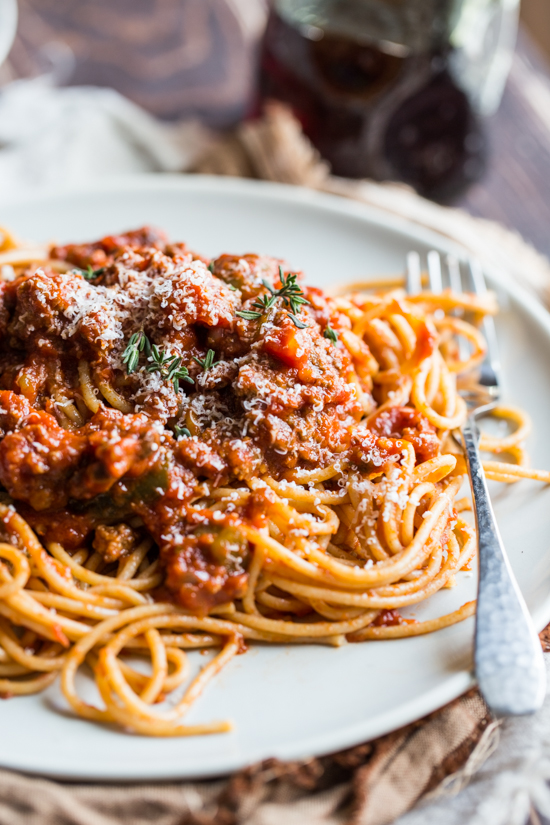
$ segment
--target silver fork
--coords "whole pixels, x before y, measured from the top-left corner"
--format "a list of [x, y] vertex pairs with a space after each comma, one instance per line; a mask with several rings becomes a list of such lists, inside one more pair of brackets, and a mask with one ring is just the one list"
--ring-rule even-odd
[[[483, 331], [487, 344], [487, 354], [480, 370], [479, 388], [460, 391], [468, 407], [468, 416], [460, 431], [461, 441], [467, 463], [473, 497], [479, 549], [479, 577], [475, 635], [475, 672], [480, 691], [492, 712], [498, 716], [530, 714], [542, 706], [546, 690], [546, 672], [540, 642], [532, 624], [527, 608], [510, 566], [496, 522], [479, 453], [479, 432], [475, 418], [491, 411], [500, 399], [500, 367], [494, 323], [490, 316], [483, 321]], [[420, 256], [415, 251], [407, 255], [406, 290], [409, 295], [418, 294], [422, 289]], [[439, 293], [443, 287], [441, 259], [439, 253], [433, 250], [427, 256], [429, 285], [432, 292]], [[446, 261], [449, 282], [453, 292], [462, 293], [462, 278], [459, 261], [449, 256]], [[475, 260], [467, 263], [474, 293], [481, 295], [487, 292], [482, 269]], [[463, 359], [466, 341], [459, 339]]]

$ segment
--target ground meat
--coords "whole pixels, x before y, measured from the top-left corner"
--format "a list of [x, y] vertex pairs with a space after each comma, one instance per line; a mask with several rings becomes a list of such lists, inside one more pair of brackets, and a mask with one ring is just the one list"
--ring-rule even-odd
[[379, 434], [391, 438], [401, 438], [412, 443], [416, 453], [417, 463], [425, 461], [438, 455], [440, 448], [440, 444], [435, 427], [431, 424], [423, 414], [411, 407], [401, 407], [395, 406], [374, 415], [369, 421], [369, 428]]
[[[5, 436], [0, 443], [0, 482], [13, 498], [27, 502], [36, 510], [64, 507], [69, 501], [69, 483], [84, 454], [87, 444], [84, 436], [62, 429], [50, 414], [35, 411], [29, 414], [22, 425]], [[16, 409], [20, 406], [15, 404]]]
[[0, 437], [19, 428], [22, 425], [33, 410], [33, 408], [26, 398], [11, 391], [0, 391]]
[[228, 481], [228, 466], [217, 450], [213, 448], [203, 441], [193, 436], [193, 438], [185, 438], [179, 442], [177, 450], [177, 455], [184, 465], [195, 471], [201, 476], [218, 480], [218, 484], [223, 480]]
[[12, 430], [0, 441], [0, 481], [13, 498], [29, 503], [36, 510], [54, 509], [66, 506], [70, 499], [87, 500], [107, 492], [124, 476], [128, 481], [146, 476], [161, 459], [161, 434], [151, 426], [146, 416], [126, 415], [114, 410], [103, 410], [97, 413], [85, 427], [72, 431], [60, 427], [55, 418], [47, 413], [33, 410], [22, 397], [9, 392], [1, 392], [0, 397], [3, 411], [0, 420]]
[[247, 578], [246, 569], [249, 553], [248, 543], [235, 528], [238, 520], [235, 516], [206, 511], [189, 512], [185, 531], [180, 535], [177, 552], [168, 545], [161, 549], [161, 555], [167, 571], [165, 586], [171, 592], [177, 594], [178, 600], [186, 609], [199, 613], [206, 613], [211, 607], [244, 596]]
[[283, 266], [283, 271], [288, 271], [284, 261], [266, 256], [262, 256], [254, 254], [247, 254], [240, 256], [224, 254], [211, 262], [210, 269], [215, 276], [234, 288], [240, 291], [243, 301], [256, 297], [264, 290], [263, 281], [267, 280], [273, 286], [279, 281], [279, 266]]
[[[14, 284], [14, 292], [15, 306], [13, 312], [13, 319], [9, 329], [11, 335], [21, 338], [33, 333], [61, 335], [63, 331], [69, 324], [67, 313], [74, 303], [74, 276], [55, 272], [46, 268], [41, 268], [29, 276]], [[78, 275], [79, 287], [86, 288], [85, 283]]]
[[89, 266], [94, 268], [102, 267], [112, 261], [117, 252], [128, 248], [135, 249], [154, 247], [160, 249], [164, 247], [167, 239], [165, 233], [156, 228], [144, 227], [137, 230], [128, 232], [120, 235], [108, 236], [94, 243], [82, 244], [73, 244], [52, 247], [50, 251], [50, 258], [69, 262], [80, 268], [85, 269]]
[[94, 550], [103, 556], [106, 562], [111, 562], [116, 561], [130, 554], [135, 546], [137, 537], [135, 531], [126, 524], [120, 524], [115, 526], [100, 525], [96, 530], [93, 542], [93, 546]]
[[235, 318], [235, 311], [238, 306], [238, 297], [224, 283], [212, 275], [201, 261], [196, 261], [172, 278], [172, 290], [161, 303], [166, 325], [179, 330], [190, 324], [196, 324], [224, 329], [231, 329]]
[[[223, 255], [209, 263], [181, 244], [168, 243], [163, 234], [148, 227], [93, 242], [51, 248], [51, 259], [68, 262], [68, 271], [35, 266], [0, 288], [0, 483], [39, 535], [69, 547], [92, 546], [112, 562], [130, 552], [136, 538], [127, 521], [136, 516], [157, 547], [166, 576], [161, 594], [197, 613], [244, 595], [251, 547], [237, 528], [241, 518], [262, 525], [270, 503], [254, 492], [253, 505], [241, 505], [225, 516], [191, 506], [205, 491], [268, 473], [280, 479], [292, 468], [312, 469], [342, 462], [376, 474], [388, 461], [399, 462], [406, 440], [414, 445], [419, 461], [436, 454], [438, 443], [434, 429], [413, 410], [391, 411], [373, 420], [372, 429], [358, 425], [364, 414], [357, 363], [342, 342], [351, 322], [332, 299], [313, 287], [302, 291], [287, 263], [258, 255]], [[427, 328], [419, 337], [419, 357], [434, 343]]]
[[406, 446], [403, 440], [380, 436], [364, 425], [355, 430], [351, 438], [350, 449], [348, 454], [351, 464], [370, 474], [379, 475], [384, 472], [389, 463], [398, 463]]
[[0, 282], [0, 339], [2, 339], [7, 333], [11, 310], [10, 304], [12, 303], [11, 295], [11, 291], [7, 282]]

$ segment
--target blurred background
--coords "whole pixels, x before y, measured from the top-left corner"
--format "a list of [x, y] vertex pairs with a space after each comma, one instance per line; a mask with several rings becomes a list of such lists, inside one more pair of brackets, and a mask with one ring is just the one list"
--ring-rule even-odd
[[[338, 176], [402, 182], [433, 201], [459, 206], [518, 230], [541, 251], [550, 254], [550, 0], [515, 0], [18, 0], [0, 0], [0, 199], [24, 185], [78, 180], [86, 172], [149, 168], [167, 172], [192, 168], [202, 150], [217, 137], [263, 116], [265, 103], [274, 98], [287, 105], [306, 135]], [[10, 42], [17, 7], [17, 29], [6, 60], [1, 52]], [[123, 140], [135, 147], [131, 161], [124, 153]]]
[[523, 0], [521, 8], [521, 19], [530, 35], [545, 55], [546, 59], [550, 60], [550, 4], [545, 0]]

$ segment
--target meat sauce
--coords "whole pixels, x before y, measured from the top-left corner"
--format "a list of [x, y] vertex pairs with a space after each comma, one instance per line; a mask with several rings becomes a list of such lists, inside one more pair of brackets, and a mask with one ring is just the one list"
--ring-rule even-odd
[[372, 627], [385, 627], [400, 626], [408, 624], [416, 624], [416, 620], [412, 619], [406, 619], [396, 610], [382, 610], [372, 623]]
[[420, 412], [411, 407], [392, 407], [373, 415], [369, 421], [369, 428], [373, 433], [392, 439], [403, 439], [413, 444], [418, 463], [434, 458], [439, 453], [440, 445], [436, 430]]
[[[292, 274], [285, 262], [252, 254], [205, 259], [180, 244], [170, 244], [160, 231], [145, 228], [92, 243], [51, 248], [50, 258], [75, 268], [61, 273], [58, 266], [35, 267], [0, 286], [0, 484], [38, 534], [72, 549], [90, 545], [112, 563], [123, 556], [144, 531], [153, 538], [166, 576], [160, 595], [198, 614], [244, 594], [251, 549], [238, 527], [242, 522], [265, 525], [270, 501], [260, 489], [225, 513], [195, 508], [192, 503], [215, 489], [267, 473], [281, 479], [295, 468], [314, 469], [339, 461], [379, 475], [388, 461], [398, 461], [405, 441], [412, 443], [420, 461], [435, 455], [439, 447], [434, 428], [412, 408], [395, 408], [372, 418], [366, 427], [353, 363], [345, 346], [325, 335], [329, 327], [337, 334], [350, 327], [350, 321], [321, 290], [296, 286], [304, 301], [297, 306], [277, 297]], [[85, 403], [82, 369], [87, 370], [96, 412]], [[130, 370], [127, 354], [137, 340], [134, 369]], [[267, 312], [258, 313], [258, 303], [274, 297]]]

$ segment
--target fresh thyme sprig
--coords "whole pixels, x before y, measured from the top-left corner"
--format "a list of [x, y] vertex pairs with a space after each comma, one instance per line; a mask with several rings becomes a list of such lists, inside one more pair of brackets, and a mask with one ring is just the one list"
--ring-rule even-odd
[[133, 373], [138, 366], [140, 353], [144, 351], [147, 357], [151, 359], [151, 363], [147, 365], [147, 372], [159, 372], [163, 379], [172, 381], [175, 393], [179, 392], [180, 387], [179, 382], [184, 381], [193, 384], [193, 380], [189, 375], [187, 367], [182, 364], [182, 357], [174, 355], [169, 356], [155, 344], [151, 345], [145, 333], [141, 331], [132, 335], [124, 352], [122, 358], [123, 363], [126, 364], [128, 374]]
[[328, 324], [323, 334], [326, 339], [330, 340], [334, 344], [336, 344], [338, 340], [338, 333]]
[[215, 354], [214, 350], [209, 349], [204, 359], [200, 359], [194, 356], [193, 355], [193, 360], [202, 367], [205, 372], [209, 370], [213, 366], [221, 362], [219, 360], [217, 361], [214, 360]]
[[[271, 295], [264, 295], [257, 297], [253, 303], [252, 302], [252, 307], [255, 307], [259, 310], [260, 314], [263, 314], [269, 310], [274, 304], [276, 300], [277, 296], [273, 294]], [[270, 285], [265, 281], [263, 281], [264, 285], [265, 285], [271, 290]]]
[[180, 388], [179, 384], [180, 380], [193, 384], [193, 380], [189, 375], [187, 367], [182, 364], [182, 356], [169, 356], [164, 352], [159, 349], [157, 345], [152, 345], [151, 350], [152, 363], [147, 366], [147, 372], [159, 372], [162, 378], [173, 383], [174, 390], [177, 394]]
[[153, 372], [157, 371], [161, 372], [166, 371], [177, 356], [169, 356], [164, 352], [154, 343], [150, 348], [149, 358], [152, 358], [152, 363], [147, 366], [147, 372]]
[[189, 375], [187, 367], [181, 366], [176, 369], [173, 367], [167, 378], [172, 381], [175, 393], [178, 393], [180, 389], [179, 383], [181, 379], [187, 383], [194, 384], [194, 381]]
[[238, 316], [247, 320], [255, 320], [261, 318], [263, 314], [262, 312], [244, 310], [240, 310], [235, 313]]
[[282, 267], [279, 264], [279, 277], [282, 285], [280, 289], [276, 290], [264, 279], [263, 284], [267, 287], [274, 297], [282, 298], [284, 307], [291, 310], [289, 314], [295, 315], [299, 313], [302, 305], [307, 305], [310, 303], [304, 296], [303, 291], [297, 281], [297, 273], [290, 273], [285, 277]]
[[173, 427], [174, 436], [175, 435], [177, 440], [184, 437], [191, 437], [191, 433], [187, 427], [181, 427], [177, 425]]
[[287, 316], [297, 328], [302, 329], [308, 328], [308, 325], [299, 320], [297, 316], [300, 312], [302, 306], [310, 303], [304, 296], [303, 292], [297, 281], [297, 275], [290, 272], [286, 278], [281, 266], [279, 266], [279, 277], [282, 286], [276, 290], [266, 279], [261, 280], [270, 294], [257, 297], [251, 306], [256, 309], [236, 311], [236, 315], [247, 320], [257, 320], [273, 307], [277, 299], [281, 299], [284, 307], [287, 311]]
[[92, 281], [102, 275], [106, 271], [106, 267], [101, 267], [97, 269], [93, 269], [91, 265], [88, 265], [86, 269], [76, 268], [72, 270], [73, 273], [81, 275], [84, 279], [88, 281]]
[[132, 374], [137, 367], [139, 360], [140, 353], [145, 350], [146, 354], [149, 356], [151, 352], [151, 345], [143, 330], [131, 336], [122, 357], [122, 362], [126, 365], [128, 374]]
[[94, 280], [105, 273], [107, 267], [101, 267], [94, 270], [89, 264], [87, 268], [83, 273], [83, 277], [87, 280], [90, 281]]
[[299, 320], [299, 319], [296, 315], [289, 312], [287, 312], [287, 316], [293, 323], [298, 329], [304, 329], [308, 328], [308, 325]]

